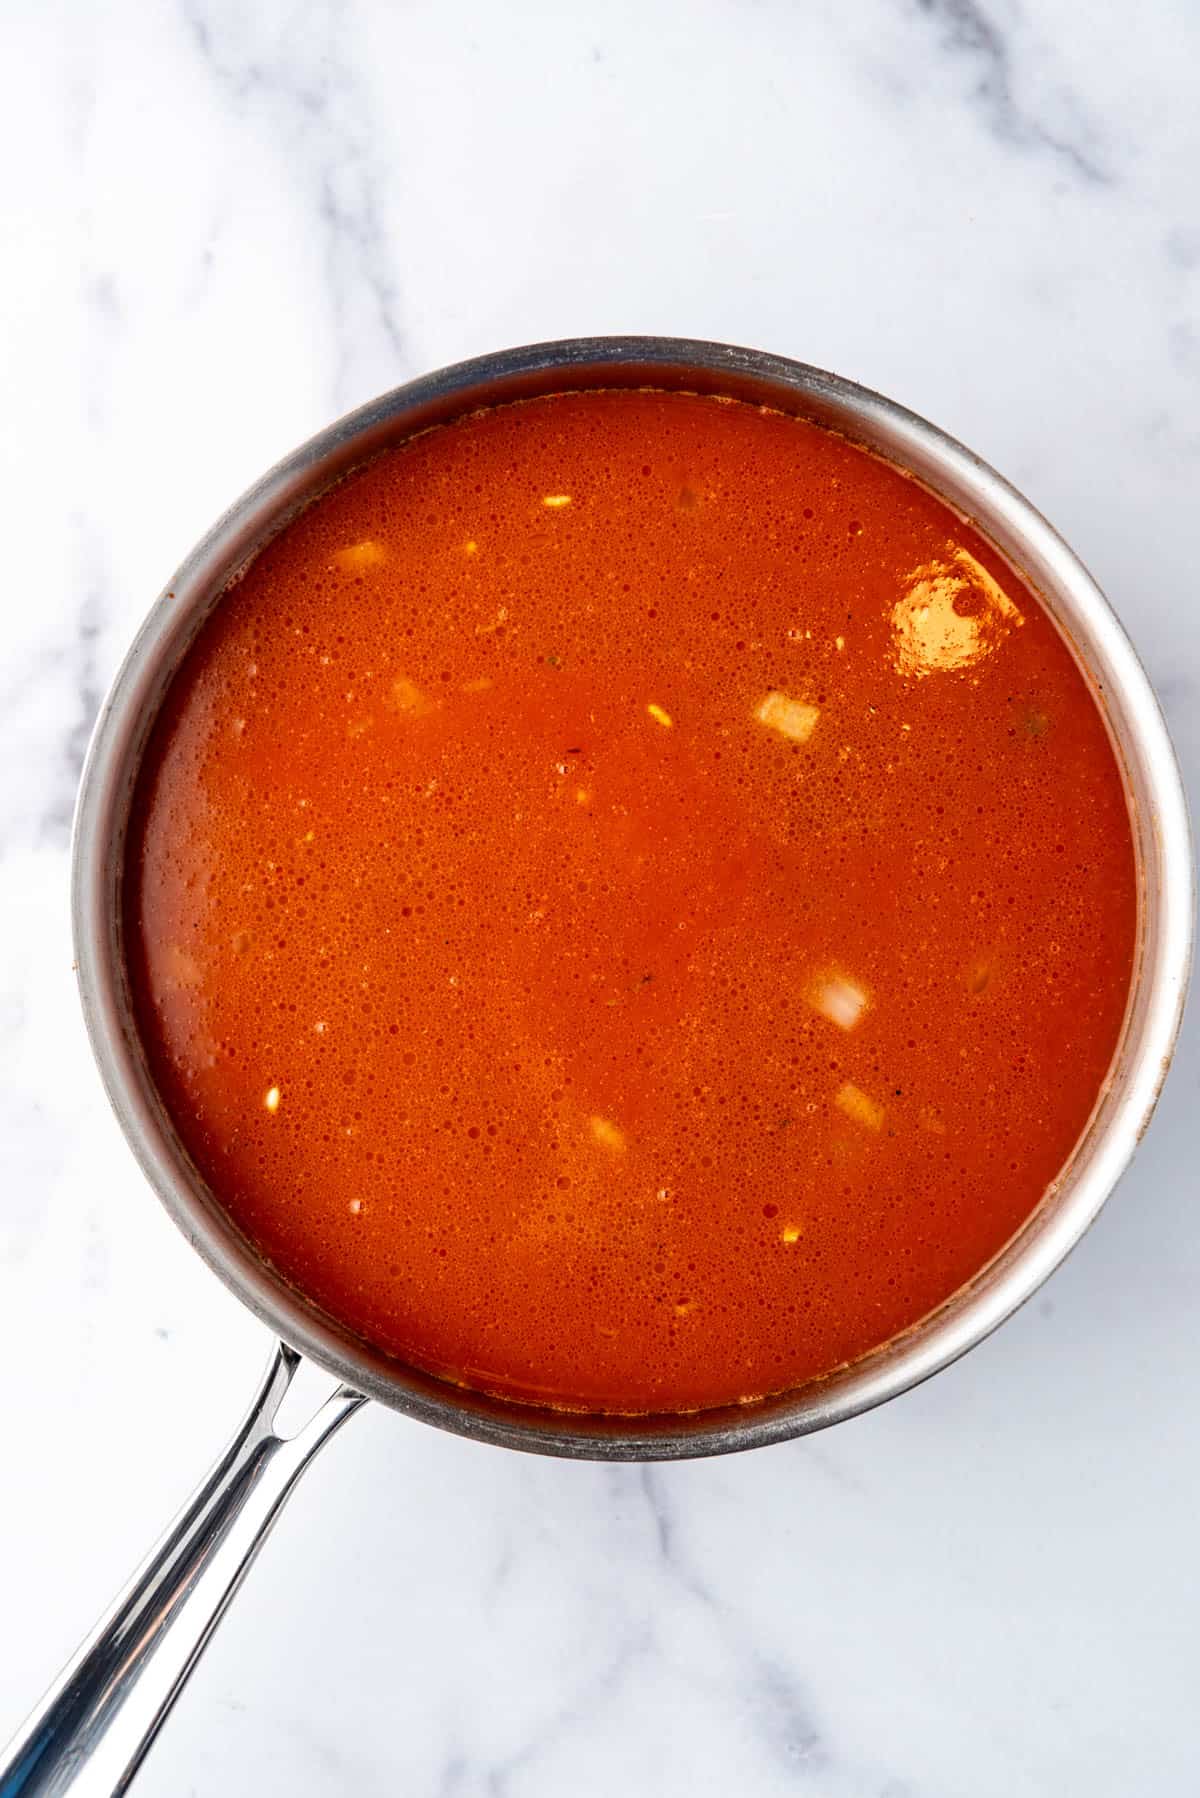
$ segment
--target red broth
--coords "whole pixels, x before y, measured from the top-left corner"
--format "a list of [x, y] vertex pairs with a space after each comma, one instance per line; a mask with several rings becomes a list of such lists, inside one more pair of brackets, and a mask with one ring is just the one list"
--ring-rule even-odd
[[1123, 783], [1093, 692], [1035, 598], [976, 533], [900, 472], [825, 430], [740, 403], [657, 392], [565, 394], [479, 413], [380, 456], [293, 522], [226, 595], [175, 678], [152, 741], [135, 807], [127, 870], [127, 940], [137, 1013], [154, 1078], [193, 1160], [246, 1236], [287, 1279], [354, 1332], [404, 1361], [471, 1386], [559, 1407], [690, 1410], [780, 1390], [857, 1358], [921, 1318], [979, 1271], [1034, 1210], [1083, 1131], [1118, 1043], [1137, 927], [1135, 868]]

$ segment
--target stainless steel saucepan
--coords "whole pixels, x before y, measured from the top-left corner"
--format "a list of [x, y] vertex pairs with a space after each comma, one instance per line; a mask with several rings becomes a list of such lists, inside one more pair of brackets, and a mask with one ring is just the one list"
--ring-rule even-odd
[[[1149, 1120], [1168, 1064], [1180, 1019], [1190, 955], [1194, 895], [1187, 818], [1177, 763], [1155, 697], [1129, 640], [1085, 568], [1035, 509], [996, 473], [936, 428], [881, 396], [803, 364], [744, 349], [672, 339], [608, 338], [559, 342], [497, 353], [432, 374], [385, 395], [331, 426], [279, 464], [230, 509], [185, 561], [144, 622], [103, 707], [84, 770], [73, 841], [73, 929], [83, 1012], [102, 1080], [134, 1154], [171, 1216], [213, 1270], [278, 1337], [279, 1345], [243, 1425], [198, 1492], [21, 1731], [0, 1770], [0, 1798], [123, 1792], [298, 1477], [317, 1450], [368, 1396], [416, 1419], [504, 1447], [579, 1458], [642, 1460], [717, 1454], [773, 1443], [842, 1421], [913, 1386], [975, 1345], [1031, 1295], [1085, 1231], [1127, 1164]], [[614, 1418], [561, 1415], [460, 1389], [401, 1365], [353, 1336], [273, 1273], [240, 1235], [187, 1158], [151, 1083], [133, 1022], [122, 945], [121, 870], [130, 799], [152, 724], [180, 659], [231, 580], [286, 523], [347, 472], [418, 431], [497, 401], [600, 386], [674, 389], [741, 397], [827, 424], [908, 471], [982, 531], [1037, 592], [1093, 683], [1124, 771], [1140, 873], [1140, 933], [1133, 990], [1116, 1061], [1081, 1141], [1036, 1213], [984, 1271], [921, 1324], [852, 1366], [761, 1403], [687, 1415]], [[275, 1416], [303, 1355], [335, 1377], [334, 1391], [297, 1434], [276, 1433]]]

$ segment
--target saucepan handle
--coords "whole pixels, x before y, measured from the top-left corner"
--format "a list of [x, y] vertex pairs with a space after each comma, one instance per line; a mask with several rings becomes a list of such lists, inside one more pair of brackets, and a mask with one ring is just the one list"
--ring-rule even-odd
[[220, 1459], [140, 1570], [56, 1681], [0, 1759], [0, 1798], [45, 1798], [70, 1791], [74, 1798], [104, 1798], [124, 1792], [297, 1480], [319, 1448], [364, 1401], [359, 1393], [340, 1385], [294, 1435], [276, 1434], [276, 1416], [302, 1358], [280, 1343], [245, 1420]]

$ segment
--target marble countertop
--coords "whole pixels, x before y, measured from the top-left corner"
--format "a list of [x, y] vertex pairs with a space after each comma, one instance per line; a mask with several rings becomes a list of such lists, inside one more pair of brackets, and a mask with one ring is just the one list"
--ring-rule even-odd
[[[17, 1721], [206, 1466], [247, 1400], [267, 1351], [263, 1331], [202, 1268], [150, 1196], [107, 1111], [77, 1017], [67, 925], [68, 830], [75, 783], [97, 701], [144, 609], [199, 532], [265, 466], [340, 411], [413, 374], [498, 345], [573, 334], [639, 331], [727, 339], [799, 356], [882, 389], [949, 428], [1015, 480], [1071, 539], [1125, 618], [1162, 696], [1193, 792], [1200, 790], [1200, 616], [1195, 577], [1200, 418], [1200, 10], [1161, 0], [1136, 13], [1069, 0], [691, 0], [690, 5], [346, 1], [51, 4], [5, 8], [1, 127], [7, 258], [0, 298], [3, 491], [8, 495], [0, 695], [0, 1341], [6, 1437], [0, 1515], [0, 1739]], [[991, 1341], [921, 1390], [827, 1435], [732, 1460], [642, 1469], [542, 1462], [454, 1440], [368, 1406], [307, 1476], [139, 1778], [139, 1798], [441, 1794], [448, 1798], [817, 1793], [823, 1798], [1120, 1798], [1200, 1789], [1194, 1678], [1200, 1649], [1200, 1209], [1196, 1170], [1200, 1035], [1195, 1004], [1156, 1122], [1118, 1196], [1053, 1283]]]

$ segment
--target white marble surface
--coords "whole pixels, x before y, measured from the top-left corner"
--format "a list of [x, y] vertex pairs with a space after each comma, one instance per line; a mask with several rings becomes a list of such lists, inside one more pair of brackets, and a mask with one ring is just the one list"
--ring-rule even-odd
[[[5, 1437], [0, 1480], [0, 1737], [27, 1707], [216, 1450], [260, 1371], [263, 1332], [203, 1270], [148, 1194], [106, 1110], [77, 1019], [66, 922], [67, 819], [96, 700], [142, 612], [198, 532], [261, 469], [336, 413], [409, 375], [494, 346], [565, 334], [638, 330], [722, 338], [791, 353], [879, 386], [958, 433], [1024, 487], [1076, 544], [1126, 619], [1164, 698], [1194, 795], [1200, 787], [1200, 618], [1194, 573], [1200, 452], [1200, 10], [1188, 0], [1117, 9], [1074, 0], [605, 0], [409, 0], [188, 0], [159, 5], [11, 0], [1, 13], [3, 242], [0, 459], [5, 507], [0, 718], [0, 1343]], [[447, 1798], [816, 1793], [823, 1798], [1120, 1798], [1200, 1790], [1194, 1679], [1200, 1653], [1200, 1210], [1196, 1171], [1200, 1044], [1194, 1006], [1176, 1068], [1140, 1159], [1092, 1234], [1043, 1295], [988, 1344], [922, 1390], [827, 1436], [732, 1460], [646, 1471], [539, 1462], [459, 1442], [369, 1408], [304, 1483], [138, 1781], [140, 1798], [442, 1794]]]

